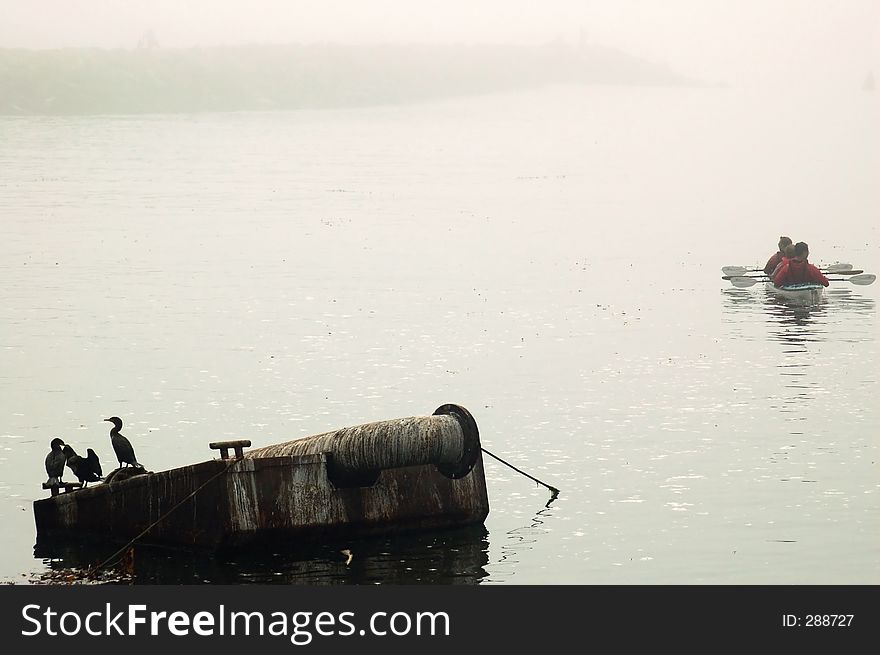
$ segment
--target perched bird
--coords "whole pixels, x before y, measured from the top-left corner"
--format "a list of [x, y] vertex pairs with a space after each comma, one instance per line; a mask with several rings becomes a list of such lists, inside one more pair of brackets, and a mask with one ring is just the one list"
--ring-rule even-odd
[[120, 433], [123, 423], [121, 419], [117, 417], [112, 417], [103, 420], [113, 423], [114, 427], [110, 431], [111, 442], [118, 461], [121, 467], [125, 463], [140, 468], [144, 467], [137, 462], [133, 447], [128, 439]]
[[[97, 462], [97, 456], [92, 460], [79, 456], [70, 445], [64, 445], [63, 452], [66, 457], [66, 464], [85, 487], [87, 486], [88, 482], [100, 481], [100, 466]], [[97, 464], [97, 471], [92, 467]]]
[[90, 470], [95, 473], [98, 478], [102, 478], [103, 476], [101, 465], [98, 457], [94, 450], [88, 447], [86, 461], [88, 462]]
[[45, 460], [45, 466], [48, 477], [46, 485], [57, 485], [61, 483], [66, 462], [66, 456], [62, 449], [65, 445], [62, 439], [58, 438], [53, 438], [50, 444], [51, 449]]

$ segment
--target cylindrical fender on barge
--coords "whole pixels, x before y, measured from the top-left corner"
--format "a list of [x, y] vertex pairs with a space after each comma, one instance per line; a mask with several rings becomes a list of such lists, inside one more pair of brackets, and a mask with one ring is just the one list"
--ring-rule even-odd
[[467, 475], [476, 463], [480, 449], [479, 432], [475, 421], [466, 408], [453, 404], [439, 406], [431, 416], [410, 417], [364, 424], [251, 450], [244, 454], [244, 458], [299, 456], [311, 454], [328, 454], [328, 474], [332, 481], [341, 486], [370, 484], [382, 470], [432, 464], [445, 476], [456, 479]]

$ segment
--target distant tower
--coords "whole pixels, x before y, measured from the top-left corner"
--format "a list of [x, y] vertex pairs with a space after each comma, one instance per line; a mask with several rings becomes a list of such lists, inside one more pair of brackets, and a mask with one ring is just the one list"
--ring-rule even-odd
[[158, 48], [158, 41], [153, 30], [147, 30], [142, 36], [138, 42], [137, 47], [139, 49], [153, 49]]

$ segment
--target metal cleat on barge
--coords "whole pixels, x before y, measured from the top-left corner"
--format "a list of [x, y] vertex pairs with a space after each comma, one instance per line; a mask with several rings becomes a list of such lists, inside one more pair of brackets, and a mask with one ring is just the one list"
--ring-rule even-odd
[[428, 416], [420, 416], [370, 423], [246, 451], [249, 440], [210, 443], [210, 447], [220, 451], [220, 458], [161, 472], [143, 472], [110, 478], [108, 482], [53, 495], [33, 502], [38, 541], [90, 537], [219, 551], [261, 544], [287, 544], [294, 547], [320, 536], [358, 537], [483, 524], [489, 510], [478, 428], [471, 414], [461, 406], [447, 403]]

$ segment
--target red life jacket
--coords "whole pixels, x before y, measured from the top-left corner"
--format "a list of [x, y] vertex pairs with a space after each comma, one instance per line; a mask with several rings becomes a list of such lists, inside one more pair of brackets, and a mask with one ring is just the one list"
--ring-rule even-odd
[[790, 259], [783, 263], [783, 264], [773, 277], [773, 283], [777, 286], [782, 286], [806, 283], [817, 283], [827, 287], [829, 283], [828, 279], [821, 273], [817, 267], [804, 260]]
[[784, 256], [783, 252], [780, 251], [771, 256], [771, 258], [767, 262], [764, 267], [764, 271], [767, 276], [772, 275], [774, 271], [777, 267], [782, 261]]
[[777, 265], [769, 275], [771, 279], [775, 277], [776, 274], [790, 261], [789, 258], [783, 256]]

